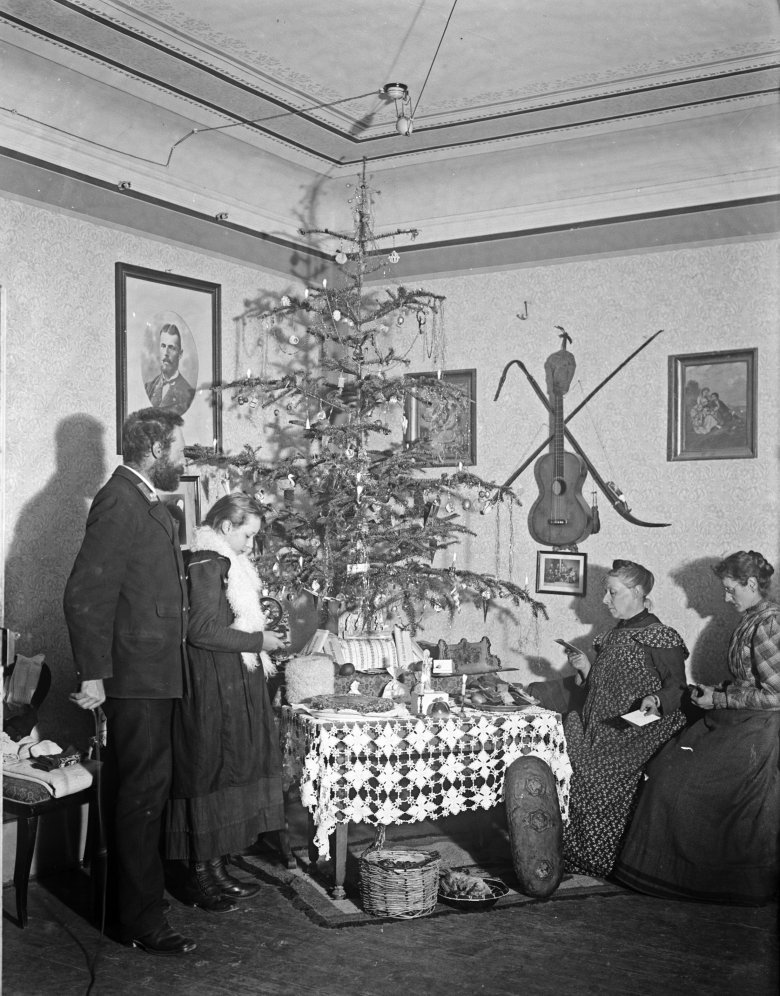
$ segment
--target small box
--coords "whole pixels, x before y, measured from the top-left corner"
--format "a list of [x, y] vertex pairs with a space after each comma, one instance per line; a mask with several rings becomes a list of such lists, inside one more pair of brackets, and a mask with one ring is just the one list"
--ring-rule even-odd
[[452, 659], [437, 659], [432, 661], [432, 674], [441, 676], [454, 674], [454, 663]]

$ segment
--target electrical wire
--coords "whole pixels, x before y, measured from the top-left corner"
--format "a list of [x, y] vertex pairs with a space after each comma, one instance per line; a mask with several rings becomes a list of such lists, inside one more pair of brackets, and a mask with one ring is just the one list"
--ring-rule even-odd
[[[96, 768], [95, 779], [98, 842], [97, 848], [93, 850], [92, 860], [93, 864], [90, 868], [90, 875], [92, 879], [99, 873], [101, 889], [100, 896], [100, 930], [97, 947], [89, 965], [90, 982], [85, 995], [90, 996], [97, 980], [97, 964], [102, 951], [105, 937], [107, 895], [107, 848], [105, 824], [102, 805], [101, 738], [100, 709], [95, 707], [92, 711], [94, 721], [95, 733], [94, 739]], [[94, 867], [95, 862], [99, 867]]]
[[172, 144], [164, 161], [143, 156], [92, 139], [23, 113], [15, 108], [0, 105], [0, 110], [42, 127], [101, 149], [121, 155], [137, 161], [168, 168], [177, 147], [195, 135], [225, 129], [261, 124], [308, 111], [331, 108], [341, 104], [371, 96], [380, 96], [376, 90], [344, 98], [336, 101], [319, 103], [270, 115], [266, 117], [231, 122], [223, 125], [192, 129]]
[[448, 17], [427, 73], [411, 115], [413, 120], [418, 106], [436, 60], [457, 4], [458, 0], [454, 0], [453, 4]]

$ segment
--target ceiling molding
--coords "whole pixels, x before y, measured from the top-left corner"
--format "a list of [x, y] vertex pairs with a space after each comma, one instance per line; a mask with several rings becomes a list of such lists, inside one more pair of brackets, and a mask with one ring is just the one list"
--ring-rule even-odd
[[[617, 217], [482, 236], [418, 243], [400, 249], [400, 260], [392, 269], [397, 279], [514, 268], [586, 257], [775, 236], [780, 232], [780, 195]], [[339, 271], [331, 255], [302, 240], [285, 239], [239, 226], [132, 190], [119, 190], [116, 185], [0, 147], [0, 187], [8, 196], [145, 236], [163, 240], [288, 277], [300, 275], [335, 278]]]

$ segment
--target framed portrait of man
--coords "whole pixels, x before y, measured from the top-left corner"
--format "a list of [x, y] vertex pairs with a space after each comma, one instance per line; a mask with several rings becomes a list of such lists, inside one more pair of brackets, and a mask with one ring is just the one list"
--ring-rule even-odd
[[121, 452], [121, 427], [128, 413], [146, 407], [158, 407], [175, 411], [183, 417], [185, 442], [190, 445], [221, 447], [221, 358], [220, 285], [188, 277], [117, 262], [116, 267], [117, 426], [117, 452]]

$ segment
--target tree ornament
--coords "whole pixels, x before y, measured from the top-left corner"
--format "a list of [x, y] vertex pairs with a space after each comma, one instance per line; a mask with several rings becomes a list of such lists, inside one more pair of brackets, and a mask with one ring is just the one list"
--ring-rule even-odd
[[291, 303], [290, 297], [283, 295], [280, 300], [282, 307], [289, 307]]
[[471, 509], [472, 503], [470, 499], [464, 497], [462, 504], [463, 509], [467, 511]]
[[300, 337], [294, 334], [289, 336], [288, 341], [290, 345], [297, 346], [300, 342]]
[[345, 252], [341, 249], [335, 254], [335, 260], [337, 264], [342, 265], [347, 262], [347, 256]]
[[403, 314], [402, 314], [397, 317], [397, 318], [396, 322], [398, 326], [402, 326], [405, 322], [405, 318]]
[[388, 256], [388, 261], [392, 264], [397, 264], [400, 260], [400, 256], [398, 252], [394, 249]]
[[332, 312], [332, 316], [334, 321], [338, 321], [342, 318], [341, 313], [339, 309], [334, 309]]

